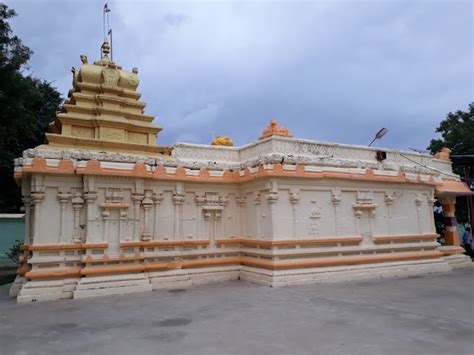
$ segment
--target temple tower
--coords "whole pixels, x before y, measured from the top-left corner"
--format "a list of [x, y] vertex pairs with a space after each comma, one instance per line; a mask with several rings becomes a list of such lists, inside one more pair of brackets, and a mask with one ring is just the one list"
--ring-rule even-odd
[[137, 90], [139, 83], [137, 67], [130, 72], [123, 70], [121, 66], [115, 63], [109, 58], [110, 48], [109, 44], [106, 40], [102, 46], [102, 58], [90, 65], [86, 56], [81, 55], [82, 64], [77, 71], [73, 66], [73, 87], [70, 91], [61, 111], [51, 125], [46, 137], [47, 142], [51, 147], [72, 148], [101, 151], [124, 152], [151, 155], [169, 155], [172, 149], [156, 145], [156, 140], [161, 128], [153, 124], [154, 116], [143, 113], [147, 104], [139, 100], [141, 95]]

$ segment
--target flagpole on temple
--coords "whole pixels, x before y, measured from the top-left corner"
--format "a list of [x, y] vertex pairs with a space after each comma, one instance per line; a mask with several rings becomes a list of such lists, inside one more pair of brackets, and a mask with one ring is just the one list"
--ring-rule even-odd
[[111, 60], [113, 63], [113, 44], [112, 29], [110, 29], [108, 33], [108, 36], [110, 36], [110, 40], [111, 56]]

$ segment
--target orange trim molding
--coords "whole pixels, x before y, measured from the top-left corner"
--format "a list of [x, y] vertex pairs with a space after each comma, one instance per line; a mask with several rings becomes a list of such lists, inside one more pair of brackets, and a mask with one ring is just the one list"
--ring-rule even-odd
[[379, 243], [400, 242], [410, 242], [422, 240], [429, 240], [436, 239], [440, 236], [437, 234], [421, 234], [419, 235], [410, 235], [388, 236], [374, 236], [373, 240], [374, 240], [375, 243]]
[[87, 267], [81, 270], [79, 275], [86, 276], [106, 275], [109, 274], [132, 273], [137, 273], [145, 271], [145, 264], [139, 264], [137, 265], [124, 265], [105, 267]]
[[438, 251], [432, 251], [430, 252], [414, 252], [399, 254], [390, 254], [348, 257], [328, 257], [317, 260], [295, 261], [270, 261], [249, 257], [240, 257], [218, 258], [203, 260], [181, 261], [176, 261], [160, 263], [149, 263], [130, 265], [122, 265], [103, 267], [91, 267], [79, 268], [59, 269], [47, 271], [32, 271], [26, 272], [25, 277], [30, 280], [37, 279], [63, 278], [68, 277], [93, 276], [127, 273], [135, 273], [170, 270], [184, 268], [208, 267], [230, 265], [242, 265], [261, 268], [269, 270], [283, 270], [319, 267], [354, 265], [370, 263], [378, 263], [437, 258], [445, 255], [445, 253]]
[[49, 279], [54, 278], [81, 277], [81, 267], [76, 267], [78, 268], [58, 269], [47, 271], [31, 271], [26, 273], [25, 276], [27, 279], [32, 280]]
[[244, 238], [234, 239], [221, 239], [216, 241], [216, 245], [241, 244], [245, 244], [270, 247], [279, 246], [314, 245], [328, 245], [341, 243], [342, 244], [356, 244], [361, 242], [363, 238], [359, 236], [355, 236], [353, 237], [343, 237], [323, 238], [313, 239], [291, 240], [257, 240]]
[[79, 243], [75, 244], [69, 244], [47, 245], [22, 245], [19, 250], [26, 251], [53, 251], [58, 250], [56, 251], [67, 250], [74, 250], [97, 249], [104, 249], [108, 248], [108, 243]]
[[446, 247], [439, 247], [438, 251], [439, 250], [444, 255], [449, 255], [464, 254], [465, 250], [461, 247], [454, 247], [453, 249], [452, 245], [450, 248], [449, 245], [446, 249]]
[[474, 194], [469, 187], [465, 183], [461, 181], [447, 180], [443, 180], [443, 184], [436, 186], [436, 194], [441, 195], [445, 194], [450, 195], [470, 195]]
[[242, 257], [242, 264], [248, 266], [258, 267], [270, 270], [277, 270], [296, 269], [312, 267], [321, 267], [338, 266], [353, 265], [371, 263], [377, 263], [412, 260], [435, 258], [443, 256], [442, 252], [436, 251], [432, 252], [426, 252], [398, 254], [379, 255], [356, 257], [336, 257], [326, 258], [319, 260], [314, 260], [291, 262], [267, 261], [256, 259]]
[[171, 247], [184, 246], [207, 245], [211, 244], [209, 240], [189, 240], [185, 241], [160, 241], [138, 242], [121, 242], [120, 245], [121, 248], [134, 247]]
[[16, 270], [16, 274], [19, 276], [20, 276], [24, 277], [26, 273], [30, 270], [28, 266], [28, 265], [25, 264], [21, 266]]

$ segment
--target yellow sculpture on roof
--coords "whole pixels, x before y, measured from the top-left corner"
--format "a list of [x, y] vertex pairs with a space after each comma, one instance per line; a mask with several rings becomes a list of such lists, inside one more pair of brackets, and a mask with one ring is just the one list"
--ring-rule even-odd
[[158, 146], [156, 142], [157, 134], [162, 130], [159, 126], [152, 124], [154, 116], [144, 114], [146, 103], [139, 101], [141, 94], [136, 90], [139, 84], [138, 71], [135, 67], [130, 73], [109, 59], [110, 47], [109, 43], [105, 41], [102, 46], [102, 58], [89, 65], [87, 56], [81, 55], [82, 64], [79, 70], [73, 69], [73, 87], [70, 91], [61, 111], [51, 125], [49, 131], [46, 135], [46, 139], [49, 145], [91, 150], [123, 152], [152, 155], [157, 154], [170, 154], [172, 148]]
[[234, 146], [234, 142], [233, 141], [230, 137], [226, 136], [216, 136], [218, 137], [214, 138], [211, 144], [211, 145], [220, 146]]

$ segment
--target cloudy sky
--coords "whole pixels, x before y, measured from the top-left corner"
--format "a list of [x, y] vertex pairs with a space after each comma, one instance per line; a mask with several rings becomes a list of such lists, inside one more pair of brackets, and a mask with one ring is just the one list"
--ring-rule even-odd
[[[399, 1], [391, 0], [369, 1], [213, 1], [199, 2], [108, 0], [114, 39], [114, 60], [126, 68], [139, 67], [141, 98], [148, 103], [146, 113], [156, 115], [155, 122], [164, 128], [157, 139], [160, 144], [179, 142], [210, 143], [212, 135], [230, 135], [238, 145], [254, 142], [272, 117], [287, 126], [296, 137], [334, 142], [367, 145], [379, 128], [387, 127], [389, 132], [378, 145], [387, 147], [424, 149], [435, 135], [435, 128], [448, 111], [465, 110], [474, 97], [473, 86], [474, 10], [473, 1], [437, 0]], [[52, 82], [65, 96], [71, 85], [70, 66], [80, 66], [79, 54], [87, 54], [90, 61], [97, 60], [102, 39], [102, 9], [105, 1], [59, 1], [18, 0], [5, 2], [19, 14], [11, 23], [14, 31], [34, 52], [29, 69], [34, 75]]]

